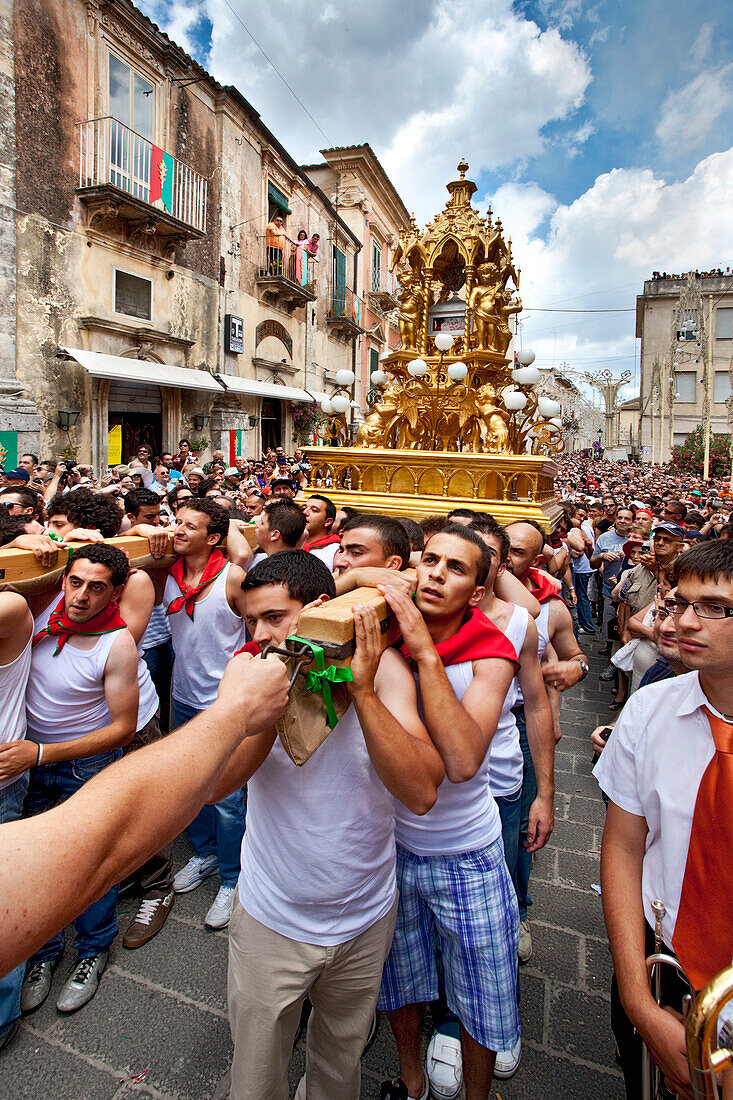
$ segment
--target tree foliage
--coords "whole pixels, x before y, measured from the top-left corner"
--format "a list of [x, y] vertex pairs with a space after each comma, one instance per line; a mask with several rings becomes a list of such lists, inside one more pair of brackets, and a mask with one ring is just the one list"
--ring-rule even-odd
[[[698, 425], [681, 444], [677, 444], [672, 448], [671, 467], [678, 472], [702, 476], [704, 466], [704, 430], [702, 425]], [[710, 447], [710, 477], [722, 478], [729, 474], [731, 469], [730, 446], [730, 434], [711, 434]]]

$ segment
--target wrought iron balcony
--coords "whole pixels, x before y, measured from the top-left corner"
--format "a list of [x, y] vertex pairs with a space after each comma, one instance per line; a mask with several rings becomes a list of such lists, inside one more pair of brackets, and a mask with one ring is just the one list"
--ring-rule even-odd
[[337, 285], [330, 288], [329, 293], [326, 320], [328, 329], [348, 338], [355, 338], [365, 332], [362, 326], [362, 302], [355, 292], [346, 287]]
[[388, 312], [398, 307], [399, 303], [396, 295], [395, 280], [394, 275], [377, 270], [372, 270], [367, 291], [367, 298], [370, 304], [375, 306], [384, 312]]
[[280, 237], [270, 234], [258, 237], [259, 262], [256, 277], [256, 281], [263, 298], [291, 312], [295, 308], [316, 300], [318, 293], [318, 259], [308, 254], [304, 248], [298, 248], [284, 234]]
[[207, 180], [194, 170], [112, 117], [103, 117], [79, 123], [80, 163], [78, 196], [87, 208], [89, 228], [115, 228], [123, 231], [129, 243], [168, 253], [187, 240], [204, 238], [206, 231]]

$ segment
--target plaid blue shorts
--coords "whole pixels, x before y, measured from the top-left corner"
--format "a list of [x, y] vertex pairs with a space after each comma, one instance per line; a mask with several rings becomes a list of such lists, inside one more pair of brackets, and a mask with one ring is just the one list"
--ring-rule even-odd
[[515, 892], [505, 862], [502, 841], [500, 837], [487, 848], [451, 856], [418, 856], [397, 845], [397, 881], [400, 897], [393, 945], [384, 967], [378, 1007], [386, 1012], [411, 1004], [434, 1001], [439, 996], [436, 948], [438, 941], [442, 953], [447, 1004], [476, 1042], [495, 1052], [512, 1049], [520, 1034], [517, 997], [519, 918]]

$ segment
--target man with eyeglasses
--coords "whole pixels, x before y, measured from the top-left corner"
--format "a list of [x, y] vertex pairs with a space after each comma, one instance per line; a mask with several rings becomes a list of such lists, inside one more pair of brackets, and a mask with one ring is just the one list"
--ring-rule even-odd
[[[676, 954], [696, 992], [729, 964], [733, 955], [733, 922], [729, 919], [733, 882], [730, 854], [733, 838], [733, 543], [718, 540], [696, 546], [677, 557], [674, 568], [677, 591], [665, 599], [663, 609], [674, 618], [680, 658], [691, 671], [665, 683], [651, 684], [636, 693], [627, 704], [593, 773], [609, 801], [601, 858], [602, 899], [615, 970], [612, 992], [612, 1019], [629, 1097], [641, 1096], [641, 1043], [634, 1039], [635, 1028], [666, 1079], [667, 1088], [686, 1097], [692, 1096], [682, 1021], [659, 1006], [651, 995], [645, 959], [654, 945], [652, 901], [662, 900], [662, 951]], [[667, 1002], [679, 1006], [684, 989], [673, 988]]]

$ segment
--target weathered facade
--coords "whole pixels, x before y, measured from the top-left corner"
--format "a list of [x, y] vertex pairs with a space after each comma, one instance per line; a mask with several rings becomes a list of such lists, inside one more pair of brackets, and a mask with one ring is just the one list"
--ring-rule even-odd
[[[667, 462], [673, 445], [680, 442], [704, 420], [705, 375], [710, 377], [710, 408], [712, 433], [728, 433], [728, 400], [731, 394], [730, 369], [733, 352], [733, 274], [704, 274], [695, 279], [693, 272], [690, 276], [657, 276], [644, 282], [644, 294], [637, 296], [636, 335], [641, 341], [640, 406], [637, 414], [636, 445], [642, 462]], [[680, 309], [681, 294], [689, 300], [689, 308]], [[689, 330], [682, 330], [687, 318], [691, 322]]]
[[409, 227], [410, 216], [402, 200], [370, 146], [364, 144], [322, 150], [324, 163], [304, 166], [308, 176], [323, 189], [361, 244], [352, 284], [353, 291], [360, 301], [360, 322], [363, 333], [358, 340], [355, 372], [357, 376], [356, 397], [362, 408], [366, 408], [371, 372], [377, 368], [380, 354], [391, 351], [399, 346], [397, 284], [389, 269], [391, 249], [397, 244], [399, 231]]
[[[4, 230], [0, 239], [0, 432], [11, 421], [21, 447], [52, 455], [68, 447], [100, 468], [131, 455], [142, 440], [160, 449], [175, 448], [181, 435], [252, 455], [268, 444], [291, 446], [293, 403], [325, 397], [337, 369], [355, 367], [362, 326], [334, 307], [332, 253], [337, 247], [347, 271], [355, 271], [361, 242], [331, 202], [263, 124], [257, 112], [235, 88], [220, 85], [126, 0], [0, 0], [4, 52], [1, 56]], [[294, 241], [299, 230], [321, 234], [317, 258], [296, 267]], [[268, 247], [266, 225], [280, 210], [288, 239], [277, 263]]]

